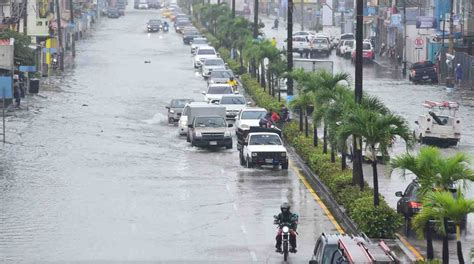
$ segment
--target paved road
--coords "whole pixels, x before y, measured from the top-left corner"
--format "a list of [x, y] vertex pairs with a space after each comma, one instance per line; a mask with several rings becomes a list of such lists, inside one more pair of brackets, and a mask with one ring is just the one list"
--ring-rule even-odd
[[177, 128], [167, 124], [165, 107], [172, 98], [188, 97], [201, 100], [205, 83], [199, 75], [193, 71], [188, 46], [184, 46], [179, 36], [173, 32], [166, 34], [148, 34], [143, 31], [147, 19], [159, 17], [158, 11], [129, 11], [126, 16], [115, 20], [103, 19], [89, 39], [77, 43], [76, 65], [61, 77], [51, 79], [45, 83], [40, 94], [32, 100], [29, 111], [21, 111], [8, 118], [7, 144], [0, 147], [0, 262], [37, 261], [138, 261], [142, 260], [187, 261], [197, 260], [225, 262], [230, 261], [280, 263], [283, 258], [274, 252], [275, 228], [272, 221], [282, 202], [289, 201], [300, 216], [299, 254], [289, 256], [292, 263], [307, 263], [316, 239], [321, 232], [335, 232], [335, 228], [292, 169], [285, 171], [241, 168], [236, 150], [209, 151], [193, 148], [177, 135]]
[[[411, 128], [415, 129], [414, 121], [417, 120], [418, 115], [426, 113], [426, 109], [421, 104], [426, 100], [442, 101], [446, 100], [459, 102], [461, 106], [459, 113], [463, 123], [463, 136], [459, 146], [441, 150], [446, 155], [451, 155], [458, 151], [462, 151], [474, 157], [474, 104], [472, 91], [450, 90], [438, 85], [414, 85], [401, 76], [401, 66], [393, 65], [378, 57], [376, 63], [364, 64], [363, 73], [363, 91], [377, 96], [393, 111], [406, 118]], [[403, 191], [411, 180], [413, 175], [408, 175], [404, 179], [398, 170], [391, 173], [387, 166], [379, 165], [379, 189], [391, 207], [396, 208], [396, 204], [399, 198], [395, 196], [395, 191]], [[262, 17], [266, 25], [264, 32], [267, 38], [276, 37], [279, 47], [285, 47], [286, 31], [282, 26], [277, 30], [271, 29], [274, 18]], [[328, 59], [334, 61], [334, 72], [346, 72], [354, 76], [355, 67], [349, 60], [336, 56], [334, 50]], [[473, 229], [474, 225], [474, 218], [471, 214], [468, 218], [468, 228], [463, 238], [465, 259], [470, 259], [470, 250], [474, 245]], [[373, 184], [371, 167], [367, 164], [364, 168], [365, 180], [372, 186]], [[403, 142], [395, 145], [391, 155], [395, 156], [406, 151]], [[453, 239], [450, 244], [452, 261], [457, 262], [455, 241]], [[339, 28], [327, 27], [322, 31], [329, 35], [337, 36]], [[410, 242], [416, 245], [424, 250], [425, 246], [423, 241], [410, 237]], [[470, 187], [466, 193], [467, 197], [474, 198], [474, 188]], [[299, 24], [295, 24], [294, 31], [299, 31]], [[441, 249], [440, 242], [434, 249]], [[418, 150], [419, 145], [414, 148], [414, 152]]]

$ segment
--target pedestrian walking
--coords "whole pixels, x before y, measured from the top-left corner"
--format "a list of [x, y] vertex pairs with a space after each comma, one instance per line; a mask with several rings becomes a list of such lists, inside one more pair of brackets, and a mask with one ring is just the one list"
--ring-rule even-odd
[[19, 76], [15, 74], [13, 77], [13, 81], [14, 81], [13, 87], [14, 89], [13, 94], [15, 101], [15, 106], [18, 108], [20, 108], [21, 97], [22, 93], [21, 89], [20, 84]]
[[455, 69], [456, 81], [456, 85], [459, 86], [460, 86], [463, 76], [463, 70], [461, 66], [462, 65], [458, 63]]
[[275, 37], [273, 37], [271, 41], [272, 46], [276, 47], [277, 45], [277, 41]]
[[287, 107], [283, 104], [281, 104], [281, 121], [284, 122], [289, 122], [290, 120], [289, 115], [289, 111]]

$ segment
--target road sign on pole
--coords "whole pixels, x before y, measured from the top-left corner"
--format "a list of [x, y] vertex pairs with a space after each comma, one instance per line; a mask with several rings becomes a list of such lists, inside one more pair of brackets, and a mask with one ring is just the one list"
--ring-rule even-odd
[[419, 37], [415, 39], [415, 47], [418, 48], [423, 48], [424, 44], [424, 39], [420, 37]]

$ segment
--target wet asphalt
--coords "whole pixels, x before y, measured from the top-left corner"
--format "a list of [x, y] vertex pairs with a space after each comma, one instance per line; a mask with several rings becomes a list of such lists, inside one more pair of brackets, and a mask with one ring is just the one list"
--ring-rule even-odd
[[245, 263], [253, 262], [280, 263], [284, 258], [274, 252], [275, 227], [272, 223], [281, 203], [287, 201], [300, 216], [298, 244], [299, 253], [290, 255], [290, 263], [307, 263], [316, 240], [321, 232], [335, 233], [334, 227], [291, 167], [288, 171], [269, 169], [247, 169], [240, 166], [236, 149], [215, 151], [193, 148], [177, 132], [177, 127], [168, 125], [165, 106], [174, 98], [204, 99], [200, 93], [207, 85], [193, 69], [189, 49], [175, 32], [151, 34], [143, 32], [148, 19], [160, 17], [158, 10], [141, 11], [129, 10], [126, 15], [118, 19], [103, 18], [85, 39], [77, 43], [77, 56], [74, 66], [61, 75], [44, 80], [40, 93], [29, 101], [29, 108], [10, 114], [7, 120], [7, 144], [0, 147], [0, 262], [77, 261], [93, 262], [102, 261], [166, 261], [189, 262], [194, 261], [227, 263], [233, 261]]

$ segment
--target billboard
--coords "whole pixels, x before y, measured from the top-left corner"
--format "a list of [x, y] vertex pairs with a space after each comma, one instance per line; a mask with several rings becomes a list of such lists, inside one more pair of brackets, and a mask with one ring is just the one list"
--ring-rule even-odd
[[303, 69], [304, 71], [313, 72], [320, 70], [325, 70], [330, 73], [332, 74], [333, 72], [333, 61], [327, 60], [307, 59], [294, 59], [293, 62], [294, 66], [293, 64], [294, 69]]
[[0, 76], [0, 99], [6, 98], [4, 99], [9, 99], [13, 98], [12, 77], [10, 76]]
[[6, 39], [4, 40], [0, 40], [0, 68], [2, 69], [11, 70], [13, 69], [14, 57], [14, 50], [13, 39]]
[[421, 16], [417, 18], [416, 23], [416, 28], [437, 28], [437, 23], [436, 18], [432, 17], [425, 17]]
[[54, 6], [53, 1], [49, 0], [34, 0], [32, 1], [28, 1], [27, 20], [28, 25], [27, 30], [27, 34], [31, 36], [49, 36], [49, 24], [52, 19], [54, 19]]

